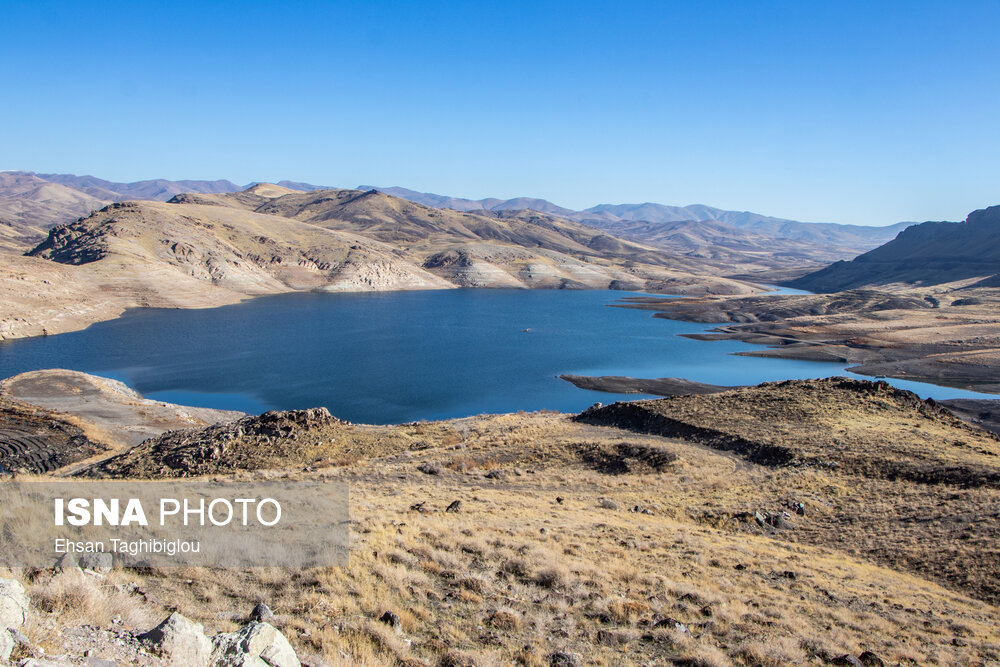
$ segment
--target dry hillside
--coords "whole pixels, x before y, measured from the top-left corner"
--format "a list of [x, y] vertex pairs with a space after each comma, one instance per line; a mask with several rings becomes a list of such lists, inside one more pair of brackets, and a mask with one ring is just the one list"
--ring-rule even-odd
[[6, 253], [0, 271], [0, 292], [9, 297], [0, 303], [0, 335], [4, 338], [68, 331], [116, 316], [129, 307], [207, 307], [236, 302], [250, 296], [295, 291], [360, 291], [480, 287], [590, 289], [645, 289], [678, 293], [749, 293], [758, 289], [747, 283], [726, 279], [683, 258], [617, 239], [577, 224], [534, 215], [505, 218], [440, 211], [376, 193], [352, 191], [318, 191], [306, 194], [262, 183], [240, 193], [180, 196], [167, 203], [149, 201], [113, 203], [85, 218], [52, 229], [47, 238], [24, 257]]
[[[381, 427], [346, 424], [320, 410], [268, 414], [209, 429], [166, 434], [89, 469], [88, 475], [141, 478], [205, 475], [252, 479], [329, 479], [351, 483], [352, 555], [348, 568], [299, 571], [153, 570], [112, 573], [77, 605], [57, 575], [36, 575], [27, 588], [45, 604], [29, 633], [51, 655], [75, 639], [74, 622], [110, 629], [127, 639], [169, 606], [219, 632], [238, 626], [255, 603], [267, 602], [304, 664], [435, 665], [665, 664], [706, 665], [869, 664], [986, 665], [1000, 660], [998, 593], [999, 440], [968, 426], [933, 405], [882, 384], [835, 379], [770, 384], [728, 392], [594, 408], [582, 415], [516, 414]], [[379, 621], [388, 611], [398, 618], [398, 629]], [[116, 613], [128, 619], [123, 626], [111, 623]]]

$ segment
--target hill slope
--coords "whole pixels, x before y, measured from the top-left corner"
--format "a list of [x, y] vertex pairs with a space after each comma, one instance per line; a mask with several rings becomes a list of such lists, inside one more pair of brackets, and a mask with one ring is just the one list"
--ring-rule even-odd
[[905, 229], [893, 240], [848, 262], [840, 262], [791, 282], [791, 286], [818, 292], [832, 292], [859, 287], [903, 283], [922, 286], [964, 281], [979, 286], [1000, 286], [1000, 205], [974, 211], [963, 223], [941, 222], [927, 222]]
[[42, 240], [50, 227], [90, 213], [106, 204], [104, 200], [66, 186], [47, 181], [29, 173], [19, 172], [0, 172], [0, 248], [14, 250], [26, 249]]
[[534, 213], [507, 216], [475, 215], [429, 208], [375, 192], [324, 190], [305, 193], [274, 185], [259, 184], [239, 193], [180, 194], [167, 203], [149, 201], [114, 203], [87, 217], [56, 228], [26, 257], [10, 256], [0, 269], [0, 293], [10, 296], [0, 304], [0, 336], [11, 337], [68, 331], [115, 316], [131, 306], [204, 307], [236, 302], [249, 296], [294, 291], [351, 291], [428, 289], [462, 287], [644, 289], [688, 293], [742, 294], [755, 292], [754, 286], [713, 275], [697, 262], [613, 237], [582, 225]]
[[179, 195], [171, 203], [198, 203], [227, 206], [258, 213], [289, 218], [323, 228], [370, 237], [396, 247], [415, 263], [456, 285], [467, 287], [587, 287], [592, 288], [625, 287], [688, 289], [697, 284], [684, 274], [701, 274], [700, 282], [716, 293], [745, 292], [737, 283], [711, 276], [722, 272], [722, 265], [624, 240], [581, 224], [529, 210], [497, 213], [472, 213], [430, 207], [373, 190], [318, 190], [265, 197], [250, 191], [220, 195]]
[[[152, 568], [134, 573], [145, 599], [165, 602], [211, 627], [263, 600], [275, 610], [296, 650], [318, 652], [331, 664], [594, 664], [780, 665], [803, 664], [992, 664], [1000, 654], [997, 632], [998, 489], [984, 482], [998, 473], [998, 441], [910, 394], [880, 384], [833, 379], [769, 384], [719, 394], [608, 406], [579, 416], [538, 413], [482, 416], [450, 421], [376, 427], [341, 423], [321, 410], [265, 413], [223, 426], [161, 435], [83, 472], [89, 476], [138, 479], [233, 475], [234, 479], [325, 480], [351, 483], [352, 555], [346, 567], [307, 573], [261, 568], [235, 575], [223, 569]], [[793, 453], [790, 461], [760, 460], [723, 446], [734, 440], [780, 447]], [[912, 472], [927, 469], [959, 472], [939, 480], [889, 479], [881, 464]], [[377, 622], [388, 610], [399, 616], [402, 636]]]

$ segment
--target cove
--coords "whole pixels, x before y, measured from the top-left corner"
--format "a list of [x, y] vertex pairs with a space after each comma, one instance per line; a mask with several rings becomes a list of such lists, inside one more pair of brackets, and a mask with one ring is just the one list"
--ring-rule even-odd
[[[845, 373], [841, 364], [732, 356], [754, 347], [735, 341], [703, 342], [677, 336], [706, 330], [707, 325], [652, 318], [650, 311], [607, 307], [630, 293], [610, 291], [460, 290], [335, 294], [294, 293], [258, 298], [238, 304], [206, 310], [138, 309], [78, 332], [0, 343], [0, 377], [43, 368], [67, 368], [122, 380], [149, 398], [183, 404], [252, 412], [325, 406], [335, 415], [354, 422], [380, 424], [540, 409], [576, 412], [596, 402], [637, 399], [639, 394], [619, 395], [581, 390], [558, 378], [559, 374], [676, 377], [715, 384], [736, 385], [794, 378], [823, 377]], [[939, 399], [987, 395], [919, 383], [891, 381], [922, 395]]]

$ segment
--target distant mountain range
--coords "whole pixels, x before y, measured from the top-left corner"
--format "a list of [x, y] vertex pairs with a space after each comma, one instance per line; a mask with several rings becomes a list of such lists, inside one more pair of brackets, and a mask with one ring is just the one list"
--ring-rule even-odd
[[841, 261], [789, 283], [793, 287], [819, 292], [835, 292], [854, 288], [901, 283], [924, 286], [965, 281], [972, 287], [1000, 287], [1000, 205], [971, 212], [965, 222], [927, 222], [908, 227], [893, 240], [850, 261]]
[[[882, 227], [800, 222], [743, 211], [730, 211], [703, 205], [671, 206], [656, 203], [600, 205], [583, 210], [571, 210], [540, 198], [486, 199], [474, 200], [420, 192], [400, 187], [359, 186], [357, 190], [375, 190], [429, 207], [509, 217], [512, 212], [530, 210], [593, 227], [625, 239], [698, 258], [746, 264], [746, 253], [770, 267], [813, 266], [853, 257], [887, 242], [911, 222]], [[167, 201], [180, 194], [230, 194], [244, 191], [256, 183], [241, 186], [227, 180], [178, 180], [155, 179], [126, 183], [110, 181], [90, 176], [24, 172], [0, 172], [0, 248], [25, 249], [38, 242], [50, 227], [72, 221], [110, 203], [131, 200]], [[311, 183], [280, 181], [276, 185], [293, 190], [308, 192], [325, 188]]]
[[[829, 223], [809, 223], [772, 217], [746, 211], [730, 211], [699, 204], [684, 206], [672, 206], [655, 203], [627, 204], [604, 204], [581, 210], [566, 209], [543, 199], [521, 197], [506, 200], [491, 198], [472, 200], [418, 192], [400, 187], [376, 187], [362, 185], [358, 189], [373, 189], [429, 206], [467, 211], [497, 211], [531, 209], [583, 223], [641, 242], [655, 244], [656, 238], [662, 238], [662, 230], [621, 224], [626, 222], [663, 223], [690, 222], [720, 222], [727, 227], [714, 226], [713, 234], [724, 230], [736, 238], [743, 237], [735, 230], [745, 230], [774, 239], [819, 244], [837, 256], [852, 256], [858, 252], [876, 247], [895, 237], [897, 233], [912, 223], [902, 222], [883, 227], [875, 227]], [[679, 249], [672, 245], [666, 245], [670, 250]]]

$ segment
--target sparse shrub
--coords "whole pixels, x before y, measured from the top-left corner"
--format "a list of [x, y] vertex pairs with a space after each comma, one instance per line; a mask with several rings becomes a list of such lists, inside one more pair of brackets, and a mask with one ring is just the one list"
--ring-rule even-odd
[[782, 667], [789, 664], [801, 664], [807, 661], [807, 656], [800, 646], [793, 639], [786, 637], [776, 638], [772, 637], [765, 640], [756, 639], [745, 641], [736, 650], [735, 655], [754, 667]]
[[461, 578], [456, 581], [457, 585], [464, 589], [480, 594], [484, 593], [487, 587], [485, 580], [477, 576], [469, 576]]
[[502, 572], [523, 578], [529, 576], [532, 570], [530, 563], [525, 558], [512, 558], [504, 561], [501, 567]]
[[692, 667], [731, 667], [733, 664], [732, 660], [721, 650], [715, 646], [707, 645], [699, 645], [684, 653], [684, 664], [689, 665]]
[[96, 579], [77, 570], [65, 570], [56, 574], [40, 585], [32, 586], [30, 592], [31, 601], [42, 610], [55, 614], [66, 621], [75, 620], [98, 626], [105, 626], [117, 615], [125, 623], [133, 627], [152, 627], [157, 616], [144, 605], [143, 598], [131, 595], [115, 586], [112, 579]]
[[486, 623], [497, 630], [509, 632], [519, 629], [521, 624], [521, 618], [515, 613], [508, 610], [497, 610], [490, 614], [486, 619]]
[[535, 584], [545, 588], [565, 588], [571, 583], [571, 575], [566, 567], [551, 567], [542, 570], [534, 575], [533, 580]]
[[607, 613], [614, 622], [622, 624], [633, 622], [643, 615], [650, 611], [650, 607], [645, 603], [639, 601], [624, 599], [617, 599], [607, 604]]
[[448, 652], [439, 659], [438, 667], [480, 667], [481, 663], [471, 654], [464, 652], [452, 650]]

